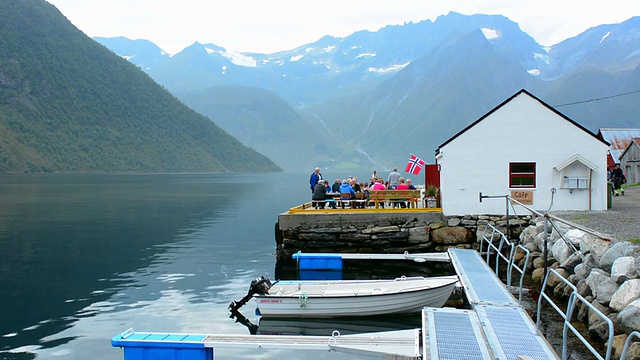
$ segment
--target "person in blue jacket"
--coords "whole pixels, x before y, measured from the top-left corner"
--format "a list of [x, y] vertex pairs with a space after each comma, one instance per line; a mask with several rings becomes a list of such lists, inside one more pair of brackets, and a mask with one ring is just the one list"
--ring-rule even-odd
[[323, 178], [320, 172], [320, 168], [318, 167], [317, 166], [312, 174], [311, 173], [310, 180], [310, 187], [312, 194], [314, 190], [314, 186], [321, 180], [323, 180]]

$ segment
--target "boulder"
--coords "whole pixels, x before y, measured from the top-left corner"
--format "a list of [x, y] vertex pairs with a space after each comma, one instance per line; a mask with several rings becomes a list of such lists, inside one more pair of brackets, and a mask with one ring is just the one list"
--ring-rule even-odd
[[597, 263], [599, 263], [602, 257], [609, 247], [610, 244], [609, 241], [604, 240], [592, 235], [583, 232], [580, 242], [580, 249], [583, 254], [589, 252], [593, 255]]
[[597, 297], [597, 288], [599, 284], [610, 278], [609, 274], [600, 269], [593, 268], [590, 273], [586, 280], [587, 285], [589, 286], [593, 295]]
[[597, 287], [597, 293], [596, 300], [601, 304], [607, 306], [611, 300], [614, 293], [618, 290], [619, 286], [612, 278], [607, 278], [606, 280], [600, 283]]
[[524, 229], [524, 230], [520, 235], [521, 244], [526, 244], [534, 242], [535, 238], [537, 234], [536, 227], [534, 226], [529, 226]]
[[447, 225], [450, 227], [455, 227], [461, 224], [461, 222], [460, 218], [455, 217], [447, 220]]
[[532, 276], [532, 281], [537, 284], [541, 284], [544, 276], [544, 272], [543, 268], [536, 268], [532, 273], [531, 278]]
[[555, 242], [552, 247], [552, 252], [553, 256], [557, 259], [558, 262], [562, 263], [568, 259], [572, 254], [573, 252], [571, 248], [567, 244], [564, 240], [560, 239], [557, 239], [559, 240]]
[[577, 278], [582, 280], [587, 278], [591, 269], [587, 267], [584, 263], [579, 263], [581, 264], [576, 265], [574, 269], [574, 273], [577, 277]]
[[574, 247], [578, 248], [580, 245], [583, 238], [588, 234], [584, 232], [581, 230], [575, 229], [571, 229], [567, 224], [567, 229], [564, 234], [564, 238], [571, 243]]
[[[545, 235], [544, 232], [538, 233], [535, 238], [535, 242], [538, 248], [542, 252], [544, 252]], [[553, 244], [550, 240], [548, 241], [547, 242], [547, 248], [549, 253], [551, 253], [551, 249]]]
[[632, 279], [634, 280], [629, 280], [623, 283], [619, 288], [613, 295], [609, 306], [613, 309], [617, 311], [621, 311], [629, 304], [636, 299], [640, 298], [640, 279]]
[[611, 278], [619, 284], [620, 284], [630, 279], [634, 279], [639, 278], [634, 264], [635, 259], [632, 257], [626, 256], [618, 258], [614, 261], [611, 267]]
[[[612, 310], [606, 306], [603, 305], [596, 300], [593, 300], [591, 303], [592, 306], [599, 311], [604, 315], [607, 316], [612, 313]], [[597, 313], [590, 308], [588, 308], [588, 320], [587, 324], [592, 325], [599, 321], [603, 320], [602, 319]]]
[[454, 227], [445, 227], [437, 229], [432, 228], [431, 235], [431, 239], [434, 243], [441, 244], [457, 244], [472, 243], [475, 239], [474, 235], [471, 231], [464, 227], [458, 226]]
[[636, 299], [626, 306], [623, 310], [618, 313], [617, 317], [622, 327], [625, 332], [640, 331], [640, 299]]
[[[619, 359], [622, 354], [623, 349], [628, 336], [627, 334], [622, 334], [614, 336], [613, 340], [612, 349], [612, 354], [611, 354], [613, 359]], [[604, 344], [608, 346], [608, 342]]]
[[[547, 286], [553, 288], [557, 287], [562, 281], [555, 273], [550, 273], [547, 280]], [[565, 279], [567, 279], [569, 275], [569, 274], [566, 270], [562, 269], [557, 269], [556, 271], [559, 275]]]
[[575, 273], [575, 268], [577, 265], [582, 263], [582, 258], [577, 254], [571, 254], [565, 261], [561, 262], [560, 267], [571, 273]]
[[581, 296], [586, 298], [587, 296], [591, 295], [591, 291], [589, 287], [586, 283], [586, 280], [582, 279], [580, 279], [577, 284], [576, 286], [577, 292]]
[[550, 235], [550, 239], [552, 243], [555, 243], [561, 236], [562, 234], [563, 236], [572, 228], [567, 225], [563, 223], [553, 221], [553, 226], [549, 225], [548, 227], [551, 231]]
[[[606, 320], [598, 318], [598, 320], [593, 324], [589, 326], [589, 330], [590, 334], [594, 335], [603, 340], [608, 340], [609, 336], [609, 331], [610, 327], [608, 322]], [[612, 323], [614, 330], [618, 322], [616, 318], [616, 314], [609, 314], [608, 316]]]
[[409, 234], [408, 239], [409, 243], [418, 243], [427, 242], [429, 241], [429, 237], [430, 229], [427, 225], [422, 227], [418, 227], [410, 228], [409, 230]]
[[623, 257], [629, 256], [635, 258], [640, 256], [640, 246], [633, 244], [629, 242], [619, 242], [614, 244], [605, 252], [600, 260], [600, 267], [606, 271], [610, 271], [612, 265], [616, 259]]

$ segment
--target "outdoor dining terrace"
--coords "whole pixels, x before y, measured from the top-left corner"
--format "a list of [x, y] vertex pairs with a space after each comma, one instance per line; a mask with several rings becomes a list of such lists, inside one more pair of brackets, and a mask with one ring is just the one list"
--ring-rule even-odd
[[416, 190], [384, 190], [370, 191], [367, 198], [364, 193], [357, 193], [354, 199], [347, 194], [333, 193], [327, 193], [325, 200], [312, 200], [297, 206], [290, 209], [290, 212], [322, 211], [327, 212], [361, 211], [368, 212], [372, 211], [381, 212], [393, 212], [402, 211], [417, 212], [415, 211], [441, 212], [440, 204], [440, 200], [438, 196], [432, 197], [426, 196], [423, 189]]

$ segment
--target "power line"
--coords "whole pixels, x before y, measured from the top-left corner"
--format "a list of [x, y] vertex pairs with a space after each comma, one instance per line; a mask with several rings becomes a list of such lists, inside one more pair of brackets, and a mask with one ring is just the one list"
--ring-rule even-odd
[[608, 99], [618, 97], [624, 96], [636, 93], [640, 93], [640, 89], [638, 90], [632, 91], [624, 93], [608, 96], [586, 100], [568, 103], [552, 106], [558, 108], [559, 107], [578, 104]]

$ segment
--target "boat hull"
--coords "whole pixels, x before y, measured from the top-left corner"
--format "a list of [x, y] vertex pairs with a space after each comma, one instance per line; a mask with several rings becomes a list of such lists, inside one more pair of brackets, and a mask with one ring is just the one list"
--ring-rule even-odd
[[424, 307], [442, 307], [449, 298], [458, 280], [456, 276], [447, 276], [434, 278], [412, 278], [376, 281], [356, 281], [296, 282], [288, 282], [284, 284], [276, 284], [269, 290], [272, 294], [256, 296], [257, 306], [259, 314], [264, 317], [281, 317], [316, 318], [414, 313], [418, 312]]

